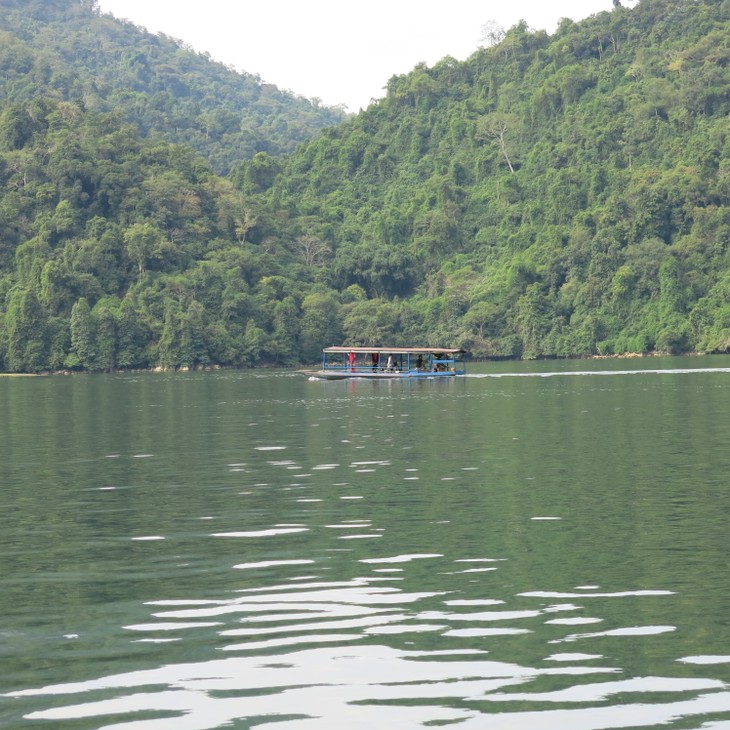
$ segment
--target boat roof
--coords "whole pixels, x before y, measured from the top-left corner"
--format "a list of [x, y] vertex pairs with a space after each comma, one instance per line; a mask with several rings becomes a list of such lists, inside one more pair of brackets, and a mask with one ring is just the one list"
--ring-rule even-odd
[[464, 352], [459, 348], [427, 347], [390, 347], [372, 346], [368, 347], [358, 346], [346, 347], [348, 346], [332, 346], [323, 349], [323, 353], [334, 354], [342, 353], [344, 354], [352, 352], [356, 354], [391, 354], [395, 355], [400, 354], [437, 354], [435, 353], [454, 355]]

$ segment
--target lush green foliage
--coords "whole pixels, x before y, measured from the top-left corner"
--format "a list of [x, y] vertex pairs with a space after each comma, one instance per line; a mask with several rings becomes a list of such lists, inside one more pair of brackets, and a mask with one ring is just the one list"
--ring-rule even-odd
[[145, 135], [157, 134], [172, 142], [187, 144], [202, 153], [217, 172], [225, 174], [234, 163], [263, 151], [273, 155], [293, 151], [296, 145], [318, 133], [323, 127], [339, 123], [344, 117], [344, 112], [281, 90], [251, 74], [237, 72], [167, 36], [150, 34], [132, 24], [98, 12], [95, 0], [0, 0], [0, 99], [19, 101], [42, 95], [83, 104], [86, 109], [98, 112], [118, 110]]
[[0, 296], [5, 303], [0, 318], [0, 365], [15, 372], [65, 368], [104, 370], [119, 367], [192, 367], [210, 364], [250, 365], [263, 360], [284, 363], [296, 362], [300, 342], [318, 346], [323, 336], [340, 338], [336, 325], [340, 299], [316, 281], [294, 241], [290, 250], [277, 241], [249, 241], [247, 236], [258, 218], [248, 199], [229, 182], [213, 173], [209, 164], [186, 147], [148, 140], [114, 114], [91, 114], [70, 103], [38, 99], [5, 107], [0, 119]]
[[565, 19], [553, 37], [518, 24], [497, 45], [479, 50], [464, 64], [449, 58], [390, 80], [387, 98], [348, 123], [305, 145], [289, 158], [275, 180], [256, 185], [257, 161], [243, 165], [235, 178], [242, 188], [275, 213], [280, 236], [303, 227], [315, 231], [328, 251], [328, 283], [341, 291], [354, 284], [365, 290], [370, 324], [377, 306], [393, 309], [393, 323], [368, 335], [365, 321], [344, 331], [358, 340], [385, 338], [386, 334], [423, 341], [460, 344], [479, 356], [536, 357], [660, 351], [727, 351], [730, 346], [730, 308], [726, 295], [730, 233], [730, 29], [728, 0], [643, 0], [632, 10], [619, 6], [577, 24]]
[[[8, 99], [0, 109], [0, 367], [14, 371], [291, 363], [316, 360], [321, 346], [340, 342], [461, 345], [477, 356], [542, 357], [657, 351], [730, 350], [730, 0], [643, 0], [633, 10], [619, 7], [578, 24], [565, 20], [554, 35], [512, 27], [496, 45], [479, 50], [465, 63], [451, 59], [390, 79], [386, 98], [282, 158], [261, 151], [235, 166], [227, 180], [213, 172], [222, 165], [212, 150], [211, 161], [192, 151], [191, 144], [170, 144], [161, 137], [170, 130], [130, 123], [127, 106], [110, 113], [104, 105], [59, 92], [52, 73], [33, 90], [9, 89], [20, 78], [38, 74], [36, 53], [17, 30], [11, 60], [0, 61]], [[76, 28], [79, 8], [93, 15], [93, 4], [31, 1], [30, 26], [42, 8], [47, 13], [68, 12], [64, 27]], [[180, 124], [177, 142], [197, 127]], [[169, 107], [184, 114], [184, 98]]]

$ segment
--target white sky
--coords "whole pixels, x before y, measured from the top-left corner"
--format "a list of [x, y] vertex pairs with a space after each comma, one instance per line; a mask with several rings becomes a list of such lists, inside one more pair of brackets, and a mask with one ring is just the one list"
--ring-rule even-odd
[[264, 81], [309, 98], [319, 98], [326, 105], [345, 104], [353, 113], [385, 95], [384, 87], [391, 76], [409, 72], [421, 61], [431, 65], [448, 55], [463, 61], [477, 49], [484, 24], [494, 20], [506, 30], [523, 18], [531, 29], [544, 29], [552, 33], [563, 16], [578, 20], [613, 7], [612, 0], [398, 0], [148, 0], [99, 0], [100, 10], [128, 20], [154, 33], [163, 32], [238, 70], [260, 75]]

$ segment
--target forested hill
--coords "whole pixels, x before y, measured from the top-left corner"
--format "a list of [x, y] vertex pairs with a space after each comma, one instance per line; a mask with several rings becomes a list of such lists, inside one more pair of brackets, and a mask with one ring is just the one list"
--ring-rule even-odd
[[0, 0], [0, 100], [9, 103], [44, 95], [81, 104], [90, 111], [118, 111], [145, 135], [157, 134], [171, 142], [188, 144], [203, 154], [219, 173], [227, 173], [232, 163], [263, 151], [273, 155], [293, 151], [299, 143], [314, 136], [324, 127], [340, 123], [345, 116], [342, 110], [287, 93], [251, 74], [237, 72], [194, 51], [171, 37], [150, 34], [137, 26], [100, 13], [95, 0]]
[[335, 343], [460, 345], [476, 356], [525, 358], [639, 352], [729, 351], [730, 342], [730, 0], [641, 0], [632, 10], [620, 6], [576, 24], [566, 19], [552, 36], [517, 25], [462, 63], [451, 59], [390, 79], [386, 98], [282, 158], [260, 152], [222, 178], [191, 148], [144, 135], [120, 114], [66, 100], [49, 85], [0, 110], [0, 303], [0, 368], [13, 371], [297, 363], [316, 360], [321, 346]]
[[476, 355], [519, 357], [563, 356], [633, 352], [727, 351], [730, 346], [730, 2], [726, 0], [642, 0], [632, 10], [620, 6], [579, 23], [564, 20], [552, 37], [519, 24], [462, 64], [451, 59], [390, 79], [387, 99], [290, 156], [276, 179], [257, 180], [258, 161], [249, 164], [240, 180], [245, 190], [284, 221], [275, 234], [305, 228], [325, 245], [313, 266], [330, 286], [341, 292], [354, 284], [367, 295], [344, 319], [345, 333], [353, 339], [390, 342], [396, 332], [406, 339], [462, 345]]

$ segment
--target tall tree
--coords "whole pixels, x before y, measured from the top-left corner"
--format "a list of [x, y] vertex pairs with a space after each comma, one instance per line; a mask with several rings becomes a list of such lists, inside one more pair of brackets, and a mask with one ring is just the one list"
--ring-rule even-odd
[[10, 372], [37, 372], [47, 368], [50, 345], [48, 338], [48, 317], [33, 289], [15, 289], [9, 294], [7, 310], [5, 314], [6, 362]]
[[71, 312], [70, 325], [72, 352], [72, 363], [90, 370], [96, 369], [97, 365], [96, 336], [95, 325], [88, 302], [83, 296], [74, 305]]

